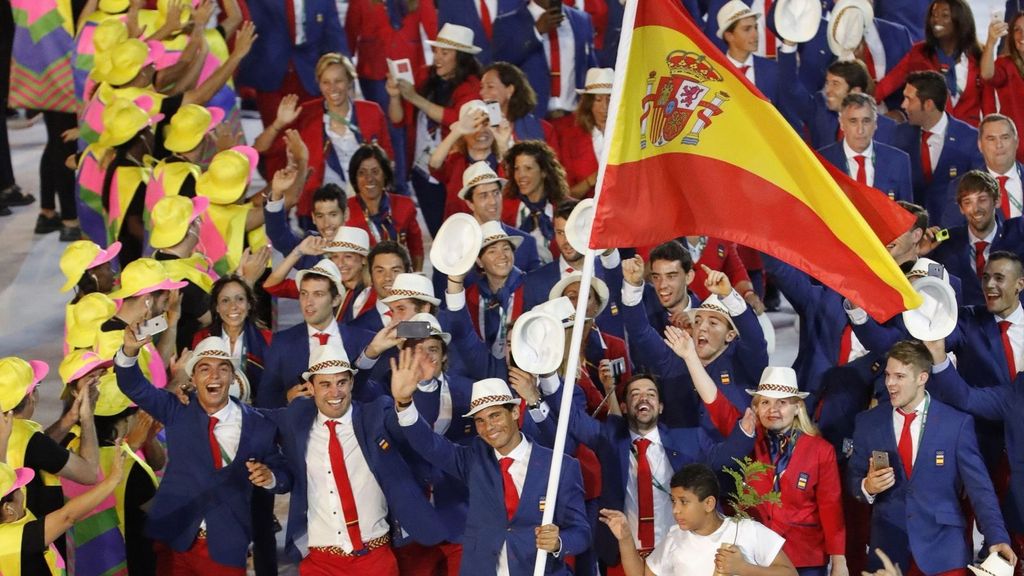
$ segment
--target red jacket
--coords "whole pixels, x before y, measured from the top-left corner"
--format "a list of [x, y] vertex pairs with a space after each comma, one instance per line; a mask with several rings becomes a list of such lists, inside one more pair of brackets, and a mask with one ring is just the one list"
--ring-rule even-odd
[[[995, 99], [998, 95], [999, 112], [1011, 118], [1016, 125], [1018, 134], [1024, 134], [1024, 78], [1011, 59], [1007, 56], [1001, 56], [995, 60], [995, 71], [993, 76], [989, 81], [984, 81], [984, 93], [983, 110], [985, 114], [996, 112]], [[1018, 138], [1017, 162], [1024, 162], [1024, 138]]]
[[[909, 73], [916, 71], [932, 70], [941, 72], [940, 65], [936, 56], [929, 57], [924, 54], [925, 43], [921, 41], [914, 44], [909, 52], [886, 75], [876, 86], [875, 93], [876, 100], [880, 102], [903, 86]], [[981, 112], [982, 92], [982, 83], [979, 73], [979, 64], [977, 58], [969, 57], [968, 68], [968, 78], [964, 90], [960, 95], [956, 106], [946, 105], [946, 111], [953, 116], [975, 127], [979, 124]]]
[[[389, 193], [388, 197], [391, 208], [391, 216], [398, 234], [400, 238], [392, 238], [406, 247], [413, 258], [423, 257], [424, 253], [422, 232], [416, 220], [416, 208], [413, 200], [405, 196]], [[356, 196], [348, 199], [349, 218], [344, 225], [365, 229], [369, 234], [371, 248], [377, 244], [373, 233], [370, 229], [367, 220]]]
[[390, 24], [386, 3], [373, 0], [352, 0], [349, 4], [345, 25], [349, 48], [356, 58], [358, 75], [365, 80], [384, 80], [388, 72], [386, 60], [408, 58], [416, 75], [417, 84], [426, 77], [425, 60], [420, 34], [421, 25], [429, 39], [435, 39], [438, 31], [437, 16], [434, 0], [418, 0], [418, 9], [406, 15], [399, 30], [395, 30]]
[[[287, 128], [296, 128], [309, 149], [309, 163], [310, 173], [297, 206], [297, 212], [301, 215], [309, 215], [312, 211], [312, 198], [314, 191], [322, 185], [326, 169], [326, 147], [323, 118], [324, 110], [323, 97], [303, 103], [298, 119]], [[376, 143], [382, 147], [390, 159], [394, 155], [385, 117], [379, 106], [373, 102], [362, 100], [354, 100], [355, 118], [363, 143]], [[271, 179], [276, 171], [284, 167], [287, 162], [286, 148], [283, 137], [279, 137], [272, 145], [265, 155], [266, 178]], [[347, 180], [348, 166], [342, 166]]]
[[[465, 200], [459, 197], [463, 184], [463, 174], [470, 164], [475, 163], [465, 153], [456, 150], [449, 153], [441, 167], [436, 170], [432, 170], [432, 174], [445, 188], [446, 194], [444, 220], [456, 213], [464, 213], [471, 214], [472, 212]], [[504, 177], [504, 164], [499, 162], [497, 171], [498, 177]]]
[[[842, 507], [842, 487], [834, 451], [830, 443], [820, 437], [803, 434], [798, 439], [790, 460], [780, 480], [781, 505], [763, 504], [754, 510], [754, 514], [761, 522], [786, 539], [783, 550], [796, 567], [822, 566], [828, 564], [828, 556], [845, 554], [845, 523]], [[710, 418], [720, 433], [729, 434], [741, 414], [723, 394], [718, 394], [714, 402], [706, 406]], [[758, 426], [755, 456], [756, 461], [771, 463], [764, 428]], [[774, 475], [765, 474], [749, 483], [763, 495], [772, 489]]]
[[749, 276], [737, 251], [736, 243], [714, 238], [708, 237], [707, 242], [698, 261], [694, 263], [695, 276], [689, 287], [697, 296], [702, 301], [711, 294], [705, 286], [706, 274], [700, 265], [707, 265], [710, 269], [724, 272], [734, 287], [742, 281], [749, 281]]
[[[598, 170], [598, 161], [593, 148], [593, 136], [577, 124], [573, 114], [573, 121], [559, 124], [558, 139], [560, 148], [559, 159], [565, 169], [568, 183], [570, 188], [583, 181]], [[587, 193], [588, 198], [594, 194], [593, 187]]]

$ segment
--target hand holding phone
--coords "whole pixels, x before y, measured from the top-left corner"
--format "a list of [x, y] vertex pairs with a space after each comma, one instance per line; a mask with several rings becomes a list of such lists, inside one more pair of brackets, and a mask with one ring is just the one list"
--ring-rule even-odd
[[396, 334], [398, 338], [414, 339], [422, 339], [427, 338], [431, 335], [429, 322], [423, 321], [403, 321], [398, 324]]
[[873, 466], [875, 470], [881, 470], [890, 467], [888, 453], [884, 451], [872, 451], [872, 460]]
[[137, 340], [142, 340], [165, 331], [169, 327], [165, 316], [163, 314], [149, 319], [140, 324], [137, 331], [135, 333]]

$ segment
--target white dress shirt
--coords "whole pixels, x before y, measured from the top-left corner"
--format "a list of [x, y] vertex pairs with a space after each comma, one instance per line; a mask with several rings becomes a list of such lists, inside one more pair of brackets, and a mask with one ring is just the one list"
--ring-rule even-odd
[[931, 135], [928, 139], [928, 145], [932, 170], [934, 172], [940, 158], [943, 148], [947, 129], [949, 124], [947, 115], [944, 111], [939, 120], [929, 131]]
[[843, 147], [847, 163], [848, 173], [852, 179], [856, 180], [860, 169], [856, 157], [861, 156], [865, 157], [865, 177], [868, 186], [874, 186], [875, 168], [874, 164], [875, 160], [873, 142], [861, 153], [854, 151], [849, 145], [844, 137], [843, 143]]
[[490, 14], [490, 18], [492, 25], [498, 14], [498, 0], [473, 0], [473, 3], [479, 17], [483, 22], [483, 15], [480, 6], [481, 2], [485, 3]]
[[[310, 432], [306, 455], [308, 516], [308, 546], [338, 546], [350, 553], [353, 548], [333, 473], [328, 448], [330, 430], [325, 423], [329, 420], [319, 411]], [[370, 468], [358, 443], [353, 426], [352, 406], [339, 420], [335, 430], [341, 446], [358, 516], [360, 533], [363, 540], [367, 541], [386, 535], [390, 529], [386, 518], [388, 511], [386, 499]]]
[[383, 326], [387, 326], [392, 320], [392, 312], [389, 306], [385, 303], [378, 299], [375, 304], [375, 311], [379, 316]]
[[864, 39], [867, 49], [870, 53], [874, 64], [875, 74], [874, 80], [881, 80], [885, 75], [887, 67], [887, 61], [884, 46], [877, 29], [873, 22], [869, 22], [865, 27]]
[[[514, 462], [509, 468], [509, 473], [516, 488], [518, 494], [521, 495], [527, 473], [530, 457], [532, 453], [532, 445], [526, 437], [521, 435], [521, 440], [518, 446], [510, 452], [507, 456], [502, 456], [496, 449], [494, 452], [495, 457], [499, 462], [499, 469], [501, 458], [506, 457], [512, 458]], [[497, 565], [497, 572], [498, 576], [511, 576], [508, 563], [507, 544], [503, 544], [502, 548], [499, 555]]]
[[337, 324], [332, 317], [331, 321], [328, 324], [322, 331], [315, 328], [307, 323], [307, 328], [309, 337], [310, 351], [321, 345], [320, 340], [315, 334], [323, 333], [329, 336], [327, 342], [339, 345], [343, 345], [343, 341]]
[[306, 43], [306, 38], [304, 26], [305, 22], [305, 0], [288, 0], [292, 2], [295, 20], [294, 41], [295, 45], [300, 45]]
[[437, 418], [433, 424], [433, 429], [435, 433], [442, 435], [446, 433], [452, 420], [453, 410], [453, 406], [450, 388], [446, 377], [443, 372], [438, 378], [422, 381], [417, 386], [418, 390], [425, 393], [433, 393], [439, 390], [439, 405]]
[[[912, 465], [916, 462], [922, 429], [926, 415], [924, 411], [929, 401], [929, 397], [926, 391], [924, 398], [911, 410], [917, 415], [910, 425], [910, 434], [912, 442]], [[892, 414], [892, 422], [897, 448], [901, 437], [905, 418], [894, 406], [891, 410]], [[862, 492], [869, 504], [873, 503], [876, 495], [872, 495], [868, 493], [865, 487], [866, 477], [861, 484]], [[890, 466], [895, 467], [901, 465], [897, 462], [890, 459]]]
[[[557, 28], [557, 35], [559, 44], [560, 78], [561, 94], [551, 94], [548, 106], [549, 111], [559, 110], [569, 112], [575, 110], [576, 102], [575, 43], [573, 30], [568, 18], [564, 18]], [[540, 34], [534, 26], [533, 30], [536, 37], [542, 44], [546, 62], [551, 63], [551, 46], [549, 34]], [[535, 22], [544, 14], [546, 10], [531, 0], [527, 6]]]
[[[996, 322], [1004, 320], [1011, 322], [1011, 325], [1008, 330], [1008, 334], [1015, 362], [1015, 366], [1019, 372], [1024, 366], [1024, 357], [1021, 356], [1024, 351], [1024, 307], [1018, 304], [1015, 310], [1010, 315], [1005, 318], [993, 315]], [[1000, 350], [1002, 349], [1000, 340]]]
[[[656, 427], [643, 436], [631, 431], [630, 438], [633, 442], [642, 437], [651, 441], [646, 454], [653, 478], [654, 530], [655, 545], [661, 542], [668, 530], [675, 524], [669, 488], [673, 471], [660, 439], [659, 431]], [[637, 484], [638, 466], [637, 453], [634, 445], [631, 451], [628, 479], [626, 490], [625, 512], [636, 546], [640, 547], [638, 535], [638, 488]]]
[[344, 190], [348, 181], [347, 169], [352, 158], [360, 146], [359, 142], [352, 127], [355, 123], [355, 105], [350, 101], [348, 118], [349, 125], [343, 134], [338, 134], [332, 129], [329, 115], [325, 113], [323, 119], [326, 135], [338, 159], [343, 173], [339, 174], [333, 170], [328, 162], [324, 161], [324, 184], [330, 183], [337, 184]]
[[[755, 83], [756, 81], [754, 65], [754, 53], [749, 54], [743, 62], [737, 60], [727, 53], [726, 57], [738, 70], [742, 71], [744, 66], [748, 67], [745, 72], [745, 76], [751, 83]], [[763, 36], [761, 41], [763, 44]], [[758, 19], [760, 23], [761, 19]]]
[[1016, 161], [1006, 173], [998, 173], [989, 168], [988, 172], [992, 177], [997, 179], [1003, 176], [1008, 177], [1005, 186], [1008, 193], [1011, 217], [1022, 216], [1022, 204], [1024, 204], [1024, 190], [1022, 190], [1022, 182], [1018, 171]]
[[967, 227], [968, 235], [968, 239], [972, 252], [971, 267], [977, 274], [976, 251], [975, 244], [980, 241], [986, 242], [987, 244], [984, 250], [984, 260], [987, 263], [992, 243], [995, 239], [998, 231], [998, 226], [993, 226], [992, 230], [983, 238], [979, 238], [974, 235], [969, 227]]

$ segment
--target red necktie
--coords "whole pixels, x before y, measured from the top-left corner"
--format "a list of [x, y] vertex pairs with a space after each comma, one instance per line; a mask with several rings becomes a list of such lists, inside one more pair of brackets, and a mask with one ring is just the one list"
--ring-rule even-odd
[[565, 273], [569, 275], [570, 275], [576, 272], [575, 271], [572, 267], [568, 267], [565, 269]]
[[215, 470], [216, 469], [221, 469], [223, 466], [222, 456], [219, 444], [214, 433], [214, 429], [219, 420], [216, 417], [210, 416], [208, 428], [208, 434], [211, 454]]
[[549, 30], [550, 50], [550, 63], [551, 85], [551, 97], [557, 98], [561, 96], [560, 50], [557, 27]]
[[852, 327], [848, 322], [844, 328], [841, 336], [837, 366], [841, 366], [847, 364], [852, 350]]
[[296, 18], [294, 0], [284, 0], [289, 34], [292, 43], [294, 46], [296, 39]]
[[485, 0], [480, 0], [479, 4], [480, 8], [480, 17], [483, 30], [487, 39], [490, 40], [492, 37], [492, 22], [490, 12]]
[[865, 41], [863, 44], [862, 56], [862, 60], [866, 67], [872, 80], [876, 80], [876, 73], [875, 64], [871, 52]]
[[922, 130], [920, 152], [922, 169], [925, 181], [930, 182], [933, 176], [932, 169], [932, 163], [928, 141], [932, 133], [926, 130]]
[[348, 474], [341, 445], [336, 433], [336, 427], [340, 422], [333, 420], [328, 420], [326, 424], [329, 430], [329, 440], [328, 449], [332, 472], [342, 507], [347, 529], [354, 551], [358, 552], [364, 548], [359, 526], [357, 509]]
[[[765, 56], [769, 58], [775, 58], [776, 54], [776, 36], [766, 24], [765, 27]], [[764, 15], [770, 14], [773, 2], [772, 0], [764, 0]]]
[[312, 336], [318, 339], [321, 346], [326, 345], [328, 341], [330, 335], [326, 333], [317, 333]]
[[1001, 209], [1005, 220], [1011, 217], [1010, 201], [1006, 184], [1009, 178], [1006, 176], [997, 176], [996, 179], [999, 184]]
[[854, 158], [858, 166], [858, 171], [856, 181], [861, 184], [868, 185], [866, 174], [866, 156], [859, 154], [854, 157]]
[[515, 514], [519, 503], [519, 495], [509, 470], [512, 465], [514, 464], [515, 460], [509, 457], [504, 457], [499, 460], [503, 478], [504, 504], [508, 520], [511, 521]]
[[988, 247], [989, 243], [984, 241], [979, 241], [974, 243], [976, 273], [979, 281], [983, 282], [984, 269], [986, 265], [985, 250]]
[[916, 417], [916, 412], [905, 412], [901, 409], [896, 409], [904, 418], [902, 430], [897, 448], [907, 479], [911, 474], [913, 466], [913, 442], [910, 429], [912, 423]]
[[634, 441], [637, 451], [637, 487], [638, 509], [638, 535], [640, 543], [641, 552], [646, 552], [654, 549], [655, 545], [654, 538], [654, 514], [653, 491], [653, 479], [650, 464], [647, 458], [647, 451], [652, 441], [645, 438], [639, 438]]
[[1013, 380], [1017, 374], [1017, 370], [1015, 358], [1008, 331], [1012, 324], [1010, 321], [1005, 320], [999, 321], [999, 325], [1004, 352], [1007, 362], [1010, 379]]
[[743, 65], [738, 68], [741, 74], [741, 75], [746, 76], [751, 67], [750, 65]]

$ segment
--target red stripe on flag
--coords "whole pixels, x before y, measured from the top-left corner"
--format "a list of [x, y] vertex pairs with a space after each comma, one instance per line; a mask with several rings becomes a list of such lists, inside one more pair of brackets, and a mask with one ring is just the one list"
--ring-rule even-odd
[[[770, 254], [803, 270], [857, 303], [870, 303], [870, 312], [878, 321], [884, 321], [905, 309], [903, 298], [896, 289], [885, 282], [857, 253], [838, 238], [826, 222], [806, 204], [771, 182], [725, 161], [691, 154], [666, 153], [639, 161], [605, 167], [603, 195], [597, 205], [592, 237], [602, 246], [640, 246], [657, 244], [684, 235], [711, 235], [740, 243]], [[664, 183], [686, 180], [685, 193], [664, 189]], [[765, 215], [760, 218], [750, 218], [746, 215]]]

